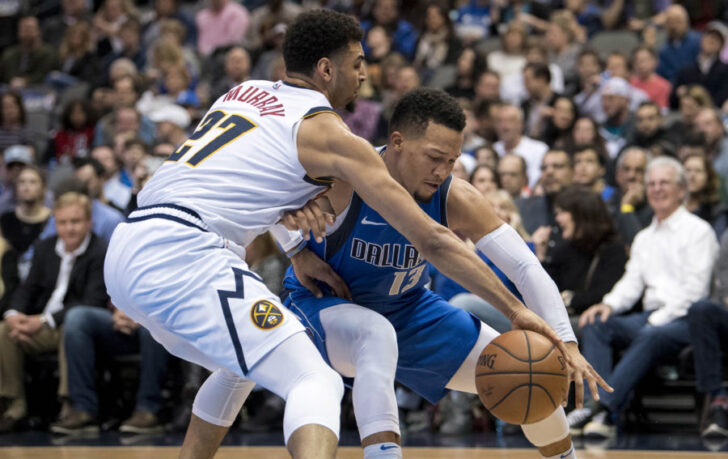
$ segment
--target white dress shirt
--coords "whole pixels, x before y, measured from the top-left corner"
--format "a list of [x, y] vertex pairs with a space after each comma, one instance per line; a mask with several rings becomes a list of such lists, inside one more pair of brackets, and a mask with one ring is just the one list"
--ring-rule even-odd
[[539, 180], [541, 173], [541, 164], [543, 157], [549, 148], [545, 143], [533, 139], [526, 136], [522, 136], [520, 141], [517, 146], [510, 151], [506, 151], [503, 141], [497, 141], [493, 146], [495, 152], [501, 157], [507, 153], [515, 154], [521, 157], [526, 161], [529, 187], [533, 188]]
[[64, 243], [59, 237], [56, 243], [55, 248], [56, 253], [61, 259], [59, 272], [55, 288], [43, 311], [43, 315], [50, 326], [54, 329], [56, 325], [52, 315], [53, 314], [63, 309], [63, 301], [66, 295], [72, 269], [77, 257], [85, 252], [88, 247], [92, 233], [89, 232], [79, 247], [75, 250], [71, 252], [66, 252]]
[[649, 317], [649, 323], [656, 326], [663, 325], [681, 317], [685, 316], [690, 305], [708, 295], [712, 270], [718, 255], [719, 247], [714, 231], [709, 224], [680, 206], [674, 213], [660, 223], [655, 217], [651, 224], [637, 234], [632, 245], [630, 257], [624, 274], [608, 294], [604, 296], [603, 302], [611, 307], [614, 313], [624, 312], [630, 308], [642, 297], [644, 310], [653, 311]]

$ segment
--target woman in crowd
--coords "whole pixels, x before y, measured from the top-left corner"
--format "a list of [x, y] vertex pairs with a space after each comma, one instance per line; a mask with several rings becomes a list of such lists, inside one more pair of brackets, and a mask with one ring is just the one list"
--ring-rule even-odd
[[560, 227], [563, 238], [550, 252], [551, 256], [549, 260], [545, 260], [548, 241], [541, 238], [535, 238], [536, 253], [547, 271], [557, 284], [571, 317], [576, 317], [588, 307], [599, 302], [623, 274], [627, 258], [623, 242], [619, 239], [605, 204], [599, 195], [581, 186], [573, 185], [564, 189], [556, 196], [554, 204], [557, 223]]
[[96, 52], [95, 40], [93, 40], [91, 26], [85, 22], [78, 22], [68, 27], [66, 31], [62, 42], [59, 49], [60, 70], [65, 74], [93, 86], [99, 81], [100, 64]]
[[455, 64], [462, 50], [462, 45], [455, 33], [448, 11], [445, 6], [438, 3], [432, 2], [427, 5], [425, 12], [424, 30], [418, 42], [413, 63], [420, 73], [424, 82], [429, 81], [437, 69], [445, 65]]
[[570, 140], [572, 136], [572, 131], [576, 122], [578, 113], [576, 105], [570, 97], [566, 96], [558, 96], [554, 102], [553, 107], [544, 111], [547, 119], [542, 132], [539, 138], [552, 148], [565, 148], [570, 144]]
[[475, 95], [474, 89], [478, 76], [486, 69], [486, 63], [484, 58], [471, 47], [466, 47], [457, 59], [455, 80], [454, 84], [446, 88], [446, 92], [456, 98], [474, 99]]
[[709, 93], [703, 86], [697, 85], [690, 85], [690, 86], [678, 88], [677, 92], [679, 99], [679, 108], [680, 118], [670, 125], [670, 130], [677, 138], [682, 138], [688, 135], [694, 131], [695, 123], [695, 119], [699, 111], [704, 108], [711, 108], [714, 106], [713, 101]]
[[19, 144], [29, 145], [34, 143], [33, 135], [26, 125], [27, 121], [26, 114], [21, 95], [17, 92], [13, 91], [7, 91], [0, 96], [0, 151], [4, 151], [8, 146]]
[[596, 147], [600, 153], [606, 154], [607, 150], [606, 141], [599, 131], [599, 126], [593, 118], [586, 116], [580, 116], [574, 124], [570, 138], [566, 142], [565, 148], [571, 153], [579, 146], [592, 145]]
[[496, 170], [491, 166], [484, 164], [477, 164], [471, 173], [469, 178], [469, 182], [484, 196], [487, 196], [489, 193], [497, 191], [500, 187], [500, 181]]
[[685, 169], [687, 178], [687, 189], [688, 193], [685, 205], [688, 210], [713, 225], [719, 239], [726, 228], [726, 216], [725, 207], [721, 205], [720, 192], [721, 185], [719, 176], [714, 169], [710, 160], [703, 153], [693, 153], [686, 156], [683, 160], [683, 165]]
[[527, 28], [525, 24], [517, 20], [509, 23], [505, 33], [501, 37], [501, 49], [491, 52], [487, 57], [488, 68], [496, 72], [500, 75], [502, 80], [512, 75], [520, 74], [526, 63], [526, 49], [528, 34]]
[[54, 151], [54, 158], [58, 164], [69, 164], [71, 159], [75, 157], [84, 157], [89, 155], [94, 133], [94, 128], [96, 121], [91, 109], [90, 103], [84, 100], [78, 99], [70, 102], [66, 107], [61, 118], [61, 129], [55, 134], [53, 143]]

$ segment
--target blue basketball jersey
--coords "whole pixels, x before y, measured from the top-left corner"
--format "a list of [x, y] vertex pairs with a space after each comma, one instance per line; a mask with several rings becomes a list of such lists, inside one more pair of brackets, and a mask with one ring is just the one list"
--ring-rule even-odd
[[[354, 193], [346, 214], [338, 228], [326, 237], [322, 243], [317, 243], [312, 237], [307, 246], [324, 260], [340, 275], [350, 288], [352, 297], [357, 304], [365, 306], [383, 314], [397, 310], [419, 297], [429, 280], [428, 264], [410, 242]], [[434, 194], [429, 202], [419, 204], [422, 210], [437, 222], [447, 226], [446, 203], [452, 177], [450, 175]], [[289, 268], [284, 284], [289, 291], [304, 289]]]

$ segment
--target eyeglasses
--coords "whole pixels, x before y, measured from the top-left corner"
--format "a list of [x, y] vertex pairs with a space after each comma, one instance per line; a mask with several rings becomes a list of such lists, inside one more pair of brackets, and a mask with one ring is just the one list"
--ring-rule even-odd
[[659, 181], [648, 181], [646, 185], [647, 188], [665, 188], [672, 185], [676, 184], [677, 182], [673, 180], [672, 181], [668, 180], [661, 180]]

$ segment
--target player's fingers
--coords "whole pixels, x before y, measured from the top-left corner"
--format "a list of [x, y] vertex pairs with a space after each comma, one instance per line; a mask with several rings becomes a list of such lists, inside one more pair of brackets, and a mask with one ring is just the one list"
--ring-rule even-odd
[[326, 235], [326, 221], [322, 211], [316, 203], [312, 203], [306, 206], [304, 210], [311, 221], [311, 226], [314, 231], [314, 235], [319, 243], [323, 241], [323, 239]]
[[310, 205], [301, 209], [308, 223], [309, 228], [310, 228], [314, 238], [318, 243], [322, 242], [322, 235], [321, 237], [322, 230]]
[[576, 407], [579, 409], [583, 408], [584, 391], [583, 376], [580, 371], [576, 371], [575, 374], [574, 383], [575, 399]]
[[310, 240], [310, 233], [309, 233], [311, 229], [309, 225], [308, 219], [306, 218], [306, 214], [300, 208], [296, 213], [296, 221], [298, 224], [298, 226], [302, 233], [305, 240]]
[[590, 372], [598, 385], [608, 392], [613, 392], [614, 390], [594, 369], [590, 367]]
[[312, 279], [308, 277], [304, 278], [299, 279], [299, 280], [303, 286], [309, 290], [316, 298], [322, 298], [323, 296], [322, 292], [321, 291]]
[[287, 213], [286, 213], [281, 220], [280, 223], [284, 225], [285, 228], [289, 230], [294, 231], [299, 229], [295, 219], [291, 214]]
[[592, 394], [592, 396], [595, 401], [599, 401], [600, 398], [599, 395], [597, 384], [593, 374], [588, 374], [587, 377], [587, 381], [589, 385], [589, 388]]
[[351, 301], [351, 294], [347, 285], [343, 279], [332, 269], [330, 268], [326, 270], [327, 278], [328, 279], [324, 279], [327, 284], [331, 286], [337, 296]]

